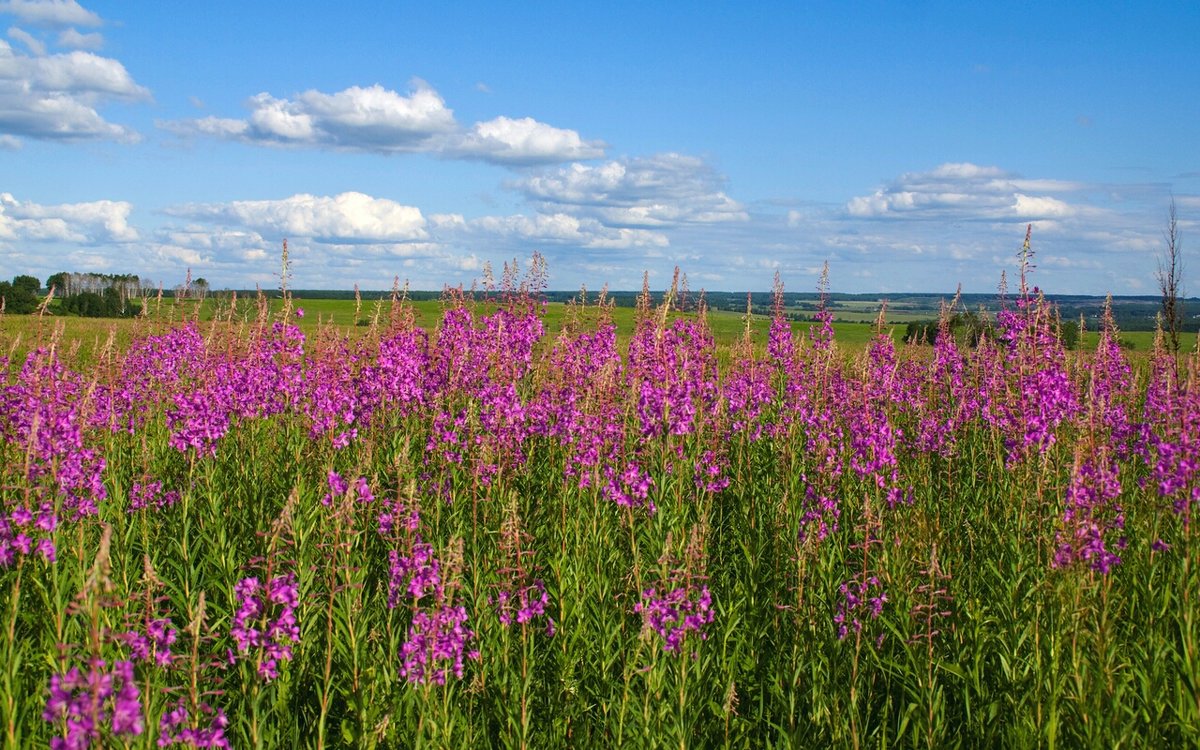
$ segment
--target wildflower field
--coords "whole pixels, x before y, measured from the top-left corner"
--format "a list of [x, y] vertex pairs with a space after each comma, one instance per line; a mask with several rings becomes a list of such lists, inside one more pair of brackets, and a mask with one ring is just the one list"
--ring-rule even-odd
[[641, 301], [632, 335], [619, 341], [610, 306], [575, 304], [548, 337], [536, 273], [522, 284], [510, 279], [486, 306], [449, 292], [439, 320], [419, 326], [411, 306], [397, 299], [366, 328], [300, 325], [302, 309], [288, 302], [250, 318], [144, 325], [128, 343], [77, 356], [46, 327], [1, 349], [29, 354], [0, 360], [0, 727], [6, 747], [1005, 747], [1189, 747], [1200, 738], [1200, 540], [1192, 522], [1200, 501], [1200, 359], [1159, 346], [1130, 360], [1109, 323], [1086, 349], [1063, 350], [1053, 309], [1024, 280], [997, 320], [997, 335], [970, 347], [945, 334], [932, 345], [900, 344], [885, 330], [855, 352], [841, 349], [826, 312], [812, 328], [795, 334], [781, 315], [771, 322], [765, 348], [747, 337], [719, 345], [704, 313], [672, 314], [671, 299]]

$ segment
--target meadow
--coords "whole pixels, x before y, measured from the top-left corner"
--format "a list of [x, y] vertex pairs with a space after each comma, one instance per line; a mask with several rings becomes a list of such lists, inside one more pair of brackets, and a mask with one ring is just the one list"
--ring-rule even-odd
[[451, 291], [440, 303], [247, 300], [242, 307], [172, 302], [121, 324], [0, 316], [0, 592], [0, 727], [6, 747], [1051, 747], [1190, 747], [1200, 738], [1200, 545], [1192, 519], [1200, 500], [1200, 355], [1167, 351], [1161, 340], [1127, 351], [1112, 321], [1069, 351], [1055, 337], [1055, 312], [1024, 284], [997, 318], [997, 336], [969, 349], [945, 335], [932, 346], [903, 343], [889, 327], [834, 323], [823, 309], [809, 325], [771, 317], [675, 311], [671, 294], [624, 311], [603, 302], [545, 306], [534, 278], [507, 282], [485, 304]]

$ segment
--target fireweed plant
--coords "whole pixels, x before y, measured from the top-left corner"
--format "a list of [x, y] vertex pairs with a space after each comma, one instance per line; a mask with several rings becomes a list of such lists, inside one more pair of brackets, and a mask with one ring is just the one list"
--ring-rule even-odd
[[1200, 538], [1200, 354], [1177, 358], [1161, 342], [1147, 355], [1124, 351], [1110, 314], [1102, 320], [1095, 349], [1064, 349], [1054, 308], [1032, 284], [1033, 248], [1024, 244], [1018, 285], [994, 323], [972, 339], [954, 338], [949, 301], [935, 341], [898, 344], [885, 328], [857, 354], [840, 348], [825, 296], [810, 325], [792, 326], [780, 279], [767, 334], [719, 344], [702, 303], [680, 283], [658, 301], [644, 288], [632, 331], [618, 331], [607, 295], [578, 297], [555, 336], [547, 337], [544, 262], [444, 294], [440, 322], [421, 328], [400, 286], [352, 331], [304, 318], [288, 294], [275, 314], [265, 299], [229, 301], [206, 323], [191, 305], [148, 299], [126, 345], [81, 351], [64, 346], [51, 317], [3, 321], [26, 339], [0, 343], [0, 534], [0, 727], [6, 747], [1188, 747], [1200, 736]]

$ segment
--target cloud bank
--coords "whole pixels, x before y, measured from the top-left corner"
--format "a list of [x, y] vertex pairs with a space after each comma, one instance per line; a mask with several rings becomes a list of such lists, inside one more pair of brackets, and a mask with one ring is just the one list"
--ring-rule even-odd
[[928, 172], [906, 173], [870, 195], [852, 198], [845, 206], [847, 213], [856, 218], [938, 220], [951, 219], [975, 221], [1060, 219], [1076, 215], [1080, 209], [1049, 193], [1063, 193], [1079, 191], [1083, 186], [1076, 183], [1051, 180], [1026, 180], [992, 166], [980, 166], [969, 163], [946, 163]]
[[377, 153], [426, 153], [449, 158], [477, 160], [509, 166], [526, 166], [602, 157], [603, 143], [584, 140], [577, 131], [554, 127], [527, 117], [516, 119], [501, 116], [463, 130], [439, 93], [423, 82], [417, 80], [406, 96], [377, 84], [367, 87], [354, 86], [332, 94], [310, 90], [288, 99], [261, 92], [247, 100], [248, 116], [240, 119], [212, 117], [162, 122], [159, 126], [182, 137], [200, 136], [267, 146], [328, 149]]

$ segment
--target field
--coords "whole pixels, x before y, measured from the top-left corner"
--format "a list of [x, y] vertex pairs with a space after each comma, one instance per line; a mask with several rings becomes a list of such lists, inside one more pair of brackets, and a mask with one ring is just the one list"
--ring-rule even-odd
[[817, 322], [676, 311], [647, 301], [637, 309], [542, 304], [528, 291], [510, 290], [485, 305], [461, 298], [410, 304], [281, 299], [265, 307], [166, 302], [144, 318], [116, 323], [0, 316], [0, 501], [0, 726], [6, 746], [107, 747], [1197, 747], [1200, 730], [1200, 541], [1193, 521], [1200, 499], [1200, 360], [1106, 329], [1066, 352], [1051, 330], [1052, 313], [1039, 298], [1020, 298], [997, 318], [1000, 337], [967, 349], [946, 335], [933, 346], [902, 344], [900, 329]]

